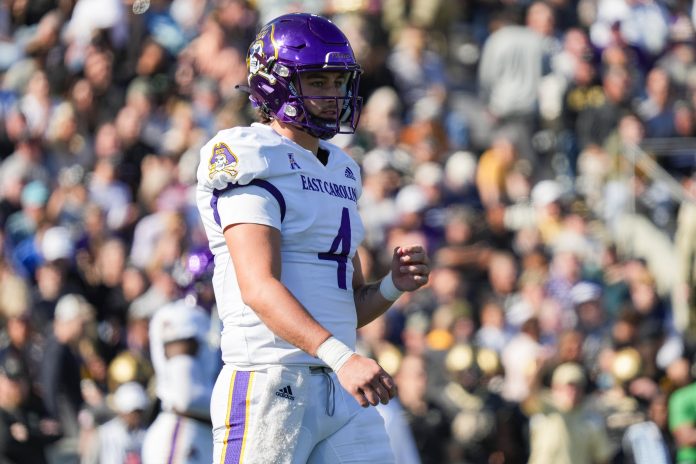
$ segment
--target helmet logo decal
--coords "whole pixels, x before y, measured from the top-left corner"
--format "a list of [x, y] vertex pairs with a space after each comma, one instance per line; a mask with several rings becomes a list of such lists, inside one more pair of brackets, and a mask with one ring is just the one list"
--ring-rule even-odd
[[229, 148], [225, 143], [219, 142], [213, 146], [213, 152], [209, 161], [209, 177], [212, 179], [217, 173], [226, 173], [233, 178], [237, 175], [238, 171], [234, 169], [238, 164], [238, 158]]
[[265, 56], [263, 50], [264, 44], [262, 40], [258, 40], [253, 43], [249, 50], [248, 58], [249, 80], [254, 75], [258, 75], [268, 80], [270, 84], [274, 85], [276, 82], [276, 78], [271, 74], [267, 72], [267, 68], [265, 63], [263, 63]]
[[259, 40], [254, 43], [250, 48], [249, 53], [249, 72], [252, 74], [257, 74], [261, 68], [262, 64], [260, 60], [264, 56], [263, 51], [263, 42]]

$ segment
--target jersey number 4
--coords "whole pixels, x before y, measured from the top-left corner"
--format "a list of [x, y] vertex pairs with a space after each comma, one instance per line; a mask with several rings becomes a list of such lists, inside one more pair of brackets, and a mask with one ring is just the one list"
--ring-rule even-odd
[[341, 222], [339, 228], [338, 233], [334, 239], [329, 251], [324, 253], [318, 253], [318, 258], [322, 260], [328, 260], [337, 262], [337, 283], [339, 288], [343, 289], [347, 289], [347, 265], [348, 255], [350, 251], [351, 237], [350, 217], [348, 208], [342, 208]]

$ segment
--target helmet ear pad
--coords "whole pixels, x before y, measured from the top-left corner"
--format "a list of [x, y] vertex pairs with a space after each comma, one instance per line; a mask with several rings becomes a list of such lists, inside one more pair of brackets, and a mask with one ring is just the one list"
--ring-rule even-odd
[[[358, 90], [360, 67], [355, 60], [353, 52], [344, 34], [330, 21], [319, 16], [302, 13], [283, 15], [265, 25], [249, 48], [247, 56], [248, 80], [251, 102], [268, 117], [298, 127], [318, 138], [327, 139], [338, 133], [353, 133], [357, 125], [362, 103]], [[346, 87], [346, 95], [338, 97], [321, 97], [304, 94], [299, 82], [299, 73], [306, 71], [320, 72], [325, 71], [347, 72], [351, 75]], [[326, 120], [312, 115], [307, 106], [308, 99], [334, 99], [337, 109], [335, 120]]]

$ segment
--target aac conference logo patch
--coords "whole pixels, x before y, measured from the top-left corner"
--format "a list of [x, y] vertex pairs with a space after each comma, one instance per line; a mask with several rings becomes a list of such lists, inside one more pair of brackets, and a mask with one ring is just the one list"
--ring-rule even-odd
[[211, 179], [219, 173], [226, 173], [234, 178], [238, 172], [235, 168], [238, 166], [238, 158], [229, 148], [224, 142], [218, 142], [213, 147], [212, 155], [209, 161], [209, 176]]

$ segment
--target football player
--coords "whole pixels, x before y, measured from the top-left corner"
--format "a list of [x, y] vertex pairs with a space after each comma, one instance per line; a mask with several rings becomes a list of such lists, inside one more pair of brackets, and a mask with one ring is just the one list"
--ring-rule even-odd
[[208, 330], [210, 326], [210, 318], [203, 308], [184, 298], [168, 304], [157, 310], [151, 319], [149, 328], [151, 357], [155, 373], [156, 394], [161, 404], [161, 409], [155, 420], [149, 427], [143, 444], [142, 457], [144, 464], [170, 463], [175, 464], [211, 464], [213, 452], [209, 409], [214, 379], [210, 372], [214, 350], [208, 342]]
[[356, 330], [379, 316], [405, 291], [414, 291], [428, 282], [429, 267], [422, 246], [401, 246], [394, 249], [390, 273], [379, 282], [365, 283], [356, 249], [365, 235], [356, 204], [361, 192], [360, 168], [343, 150], [327, 141], [338, 133], [354, 133], [361, 106], [358, 88], [361, 69], [344, 34], [332, 22], [320, 16], [298, 13], [277, 17], [262, 28], [249, 48], [247, 58], [250, 99], [261, 115], [261, 123], [219, 131], [202, 149], [198, 174], [197, 203], [215, 259], [213, 283], [222, 326], [221, 348], [224, 365], [215, 385], [211, 405], [215, 463], [383, 463], [394, 461], [381, 416], [369, 405], [386, 404], [397, 393], [393, 379], [374, 360], [355, 354]]

